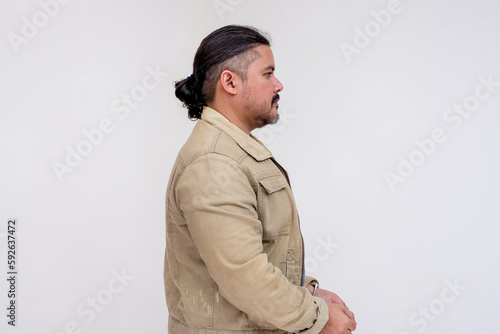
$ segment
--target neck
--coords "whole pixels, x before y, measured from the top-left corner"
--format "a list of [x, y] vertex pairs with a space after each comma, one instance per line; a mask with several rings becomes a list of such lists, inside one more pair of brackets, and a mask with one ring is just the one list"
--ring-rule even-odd
[[247, 123], [242, 119], [237, 116], [243, 114], [240, 112], [238, 112], [231, 108], [230, 104], [216, 103], [211, 103], [207, 105], [218, 112], [243, 131], [248, 135], [249, 135], [254, 128], [249, 127]]

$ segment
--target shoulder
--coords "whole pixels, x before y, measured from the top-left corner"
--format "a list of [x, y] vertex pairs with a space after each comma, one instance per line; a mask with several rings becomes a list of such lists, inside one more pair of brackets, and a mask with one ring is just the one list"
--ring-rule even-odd
[[181, 149], [179, 156], [186, 165], [189, 165], [195, 161], [205, 156], [205, 158], [214, 157], [218, 155], [223, 156], [237, 163], [238, 164], [249, 155], [236, 143], [236, 141], [223, 131], [212, 125], [202, 120], [198, 120], [191, 134], [184, 145]]

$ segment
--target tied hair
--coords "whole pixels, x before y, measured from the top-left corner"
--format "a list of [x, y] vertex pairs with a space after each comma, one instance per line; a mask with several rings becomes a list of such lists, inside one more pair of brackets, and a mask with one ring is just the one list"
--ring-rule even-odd
[[204, 106], [206, 105], [203, 97], [202, 90], [202, 86], [204, 78], [204, 73], [200, 71], [194, 74], [193, 74], [182, 80], [175, 82], [175, 96], [182, 102], [184, 107], [188, 109], [188, 118], [192, 120], [196, 120], [201, 118], [201, 114]]

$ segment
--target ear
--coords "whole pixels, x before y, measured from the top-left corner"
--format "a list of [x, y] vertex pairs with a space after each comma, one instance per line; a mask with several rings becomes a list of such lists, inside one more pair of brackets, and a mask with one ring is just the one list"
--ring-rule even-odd
[[224, 91], [231, 95], [236, 95], [238, 90], [241, 85], [241, 79], [237, 74], [233, 72], [228, 70], [224, 70], [221, 74], [220, 78], [220, 82], [222, 87]]

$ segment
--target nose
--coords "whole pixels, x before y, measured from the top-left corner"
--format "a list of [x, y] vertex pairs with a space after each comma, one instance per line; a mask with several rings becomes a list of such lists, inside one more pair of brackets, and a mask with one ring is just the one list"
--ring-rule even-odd
[[281, 82], [275, 77], [274, 76], [275, 81], [274, 86], [274, 92], [277, 93], [282, 91], [284, 87], [283, 86]]

